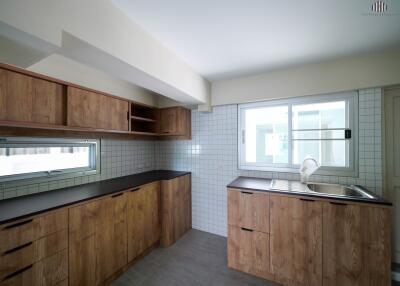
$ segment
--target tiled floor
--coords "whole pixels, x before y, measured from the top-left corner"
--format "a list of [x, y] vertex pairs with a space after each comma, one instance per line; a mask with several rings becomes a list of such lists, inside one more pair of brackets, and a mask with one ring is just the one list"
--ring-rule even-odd
[[[227, 268], [226, 253], [226, 238], [212, 234], [196, 230], [192, 230], [170, 248], [158, 248], [151, 253], [132, 267], [115, 281], [113, 282], [112, 286], [221, 286], [273, 286], [277, 284]], [[392, 286], [400, 286], [400, 282], [393, 282]]]
[[227, 268], [226, 253], [226, 238], [219, 236], [196, 230], [192, 230], [170, 248], [159, 248], [154, 251], [136, 264], [114, 282], [112, 285], [117, 286], [137, 285], [144, 286], [212, 286], [245, 286], [249, 285], [254, 286], [272, 286], [276, 284]]

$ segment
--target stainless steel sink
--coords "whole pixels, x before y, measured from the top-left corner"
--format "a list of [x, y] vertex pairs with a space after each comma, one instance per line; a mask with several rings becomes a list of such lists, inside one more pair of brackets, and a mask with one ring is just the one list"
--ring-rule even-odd
[[314, 183], [310, 183], [308, 184], [307, 185], [308, 189], [312, 192], [325, 194], [337, 196], [353, 197], [358, 198], [363, 198], [374, 199], [375, 197], [362, 188], [363, 187], [352, 185], [349, 186], [332, 184]]

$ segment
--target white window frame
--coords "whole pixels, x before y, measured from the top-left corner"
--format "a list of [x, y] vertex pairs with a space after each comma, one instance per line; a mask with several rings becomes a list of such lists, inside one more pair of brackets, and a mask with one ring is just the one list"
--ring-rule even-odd
[[0, 176], [0, 183], [17, 183], [28, 180], [34, 183], [56, 179], [72, 178], [87, 175], [92, 175], [100, 172], [100, 141], [92, 139], [76, 139], [54, 138], [41, 138], [19, 137], [0, 137], [0, 147], [46, 147], [90, 147], [90, 167], [85, 167], [73, 168], [58, 170], [51, 170], [39, 172], [35, 172], [3, 176]]
[[[270, 171], [275, 172], [298, 173], [300, 165], [292, 164], [293, 147], [292, 132], [292, 105], [304, 104], [321, 103], [335, 101], [346, 101], [346, 121], [349, 125], [344, 128], [351, 130], [351, 138], [345, 140], [349, 140], [349, 167], [320, 167], [315, 175], [330, 175], [352, 177], [358, 176], [358, 92], [353, 92], [348, 92], [293, 98], [289, 99], [275, 100], [242, 104], [238, 104], [238, 169], [245, 170]], [[288, 147], [289, 151], [288, 158], [288, 164], [282, 164], [248, 163], [245, 159], [245, 119], [244, 112], [248, 109], [267, 107], [277, 107], [279, 106], [288, 106]]]

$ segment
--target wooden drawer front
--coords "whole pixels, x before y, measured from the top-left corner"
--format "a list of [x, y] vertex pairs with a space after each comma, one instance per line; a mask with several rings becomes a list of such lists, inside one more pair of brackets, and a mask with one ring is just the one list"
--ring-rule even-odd
[[244, 190], [240, 191], [234, 190], [228, 190], [228, 221], [229, 225], [255, 230], [260, 232], [269, 233], [269, 194], [260, 193]]
[[10, 250], [26, 244], [32, 242], [38, 238], [39, 221], [38, 219], [26, 219], [17, 222], [11, 223], [2, 227], [0, 233], [0, 253], [4, 254], [3, 253]]
[[43, 216], [31, 219], [26, 219], [15, 222], [2, 226], [0, 233], [0, 253], [3, 253], [7, 251], [34, 241], [39, 238], [58, 231], [67, 228], [68, 224], [66, 223], [68, 222], [67, 209], [63, 209]]
[[14, 274], [8, 278], [3, 280], [0, 280], [0, 286], [30, 286], [34, 285], [34, 275], [33, 266], [31, 265]]
[[266, 278], [271, 278], [270, 269], [270, 239], [269, 234], [255, 231], [251, 231], [233, 226], [228, 226], [228, 266], [241, 271]]
[[68, 242], [67, 231], [66, 229], [51, 235], [42, 238], [33, 242], [30, 242], [26, 244], [10, 250], [2, 254], [0, 258], [0, 281], [9, 275], [18, 271], [34, 263], [52, 255], [68, 247]]
[[0, 281], [4, 280], [8, 276], [12, 274], [33, 264], [36, 260], [35, 254], [36, 242], [30, 242], [26, 244], [15, 249], [5, 253], [0, 257]]
[[35, 264], [33, 268], [34, 272], [34, 285], [42, 285], [49, 286], [56, 285], [61, 282], [68, 278], [68, 250], [66, 249], [60, 252], [59, 252], [54, 255], [42, 260]]

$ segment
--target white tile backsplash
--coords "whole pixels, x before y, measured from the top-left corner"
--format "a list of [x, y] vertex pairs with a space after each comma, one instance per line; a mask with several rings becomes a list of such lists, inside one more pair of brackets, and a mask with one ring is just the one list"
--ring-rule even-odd
[[[188, 170], [192, 172], [192, 186], [193, 228], [202, 230], [226, 236], [227, 226], [227, 200], [226, 185], [238, 176], [243, 176], [298, 180], [298, 174], [257, 171], [238, 170], [237, 133], [237, 105], [215, 106], [211, 113], [201, 113], [197, 111], [192, 111], [192, 140], [180, 141], [167, 141], [157, 142], [156, 155], [158, 168], [182, 170]], [[326, 176], [313, 176], [311, 180], [321, 182], [347, 184], [357, 184], [366, 186], [372, 191], [381, 194], [382, 188], [381, 135], [381, 89], [368, 89], [359, 91], [359, 176], [354, 178], [348, 177]]]

